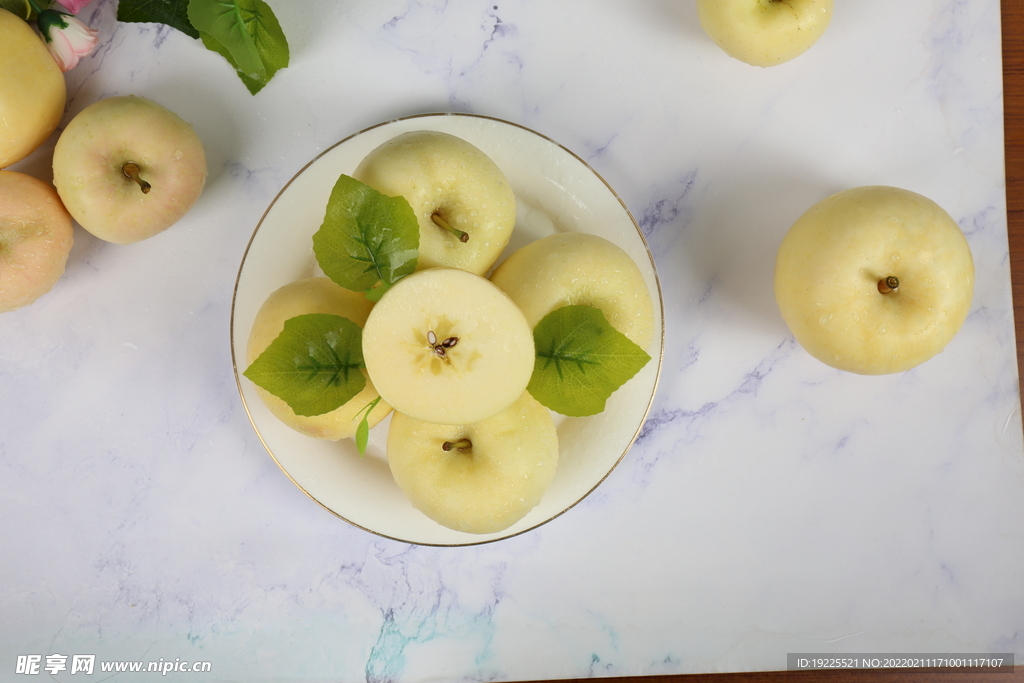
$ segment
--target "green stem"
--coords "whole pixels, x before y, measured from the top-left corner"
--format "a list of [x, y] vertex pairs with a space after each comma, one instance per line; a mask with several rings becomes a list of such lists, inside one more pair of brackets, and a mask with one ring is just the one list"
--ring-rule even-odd
[[448, 231], [457, 237], [459, 241], [464, 243], [469, 240], [469, 234], [452, 226], [442, 217], [439, 214], [435, 213], [431, 216], [432, 221], [438, 226]]

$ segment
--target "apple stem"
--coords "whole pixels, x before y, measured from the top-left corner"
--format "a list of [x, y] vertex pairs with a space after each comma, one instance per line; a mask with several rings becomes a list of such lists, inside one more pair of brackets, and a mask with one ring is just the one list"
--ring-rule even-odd
[[877, 287], [879, 292], [883, 294], [894, 292], [899, 288], [899, 281], [897, 277], [893, 276], [888, 276], [878, 281]]
[[121, 169], [124, 176], [133, 180], [140, 186], [141, 190], [144, 194], [148, 194], [151, 189], [150, 183], [140, 178], [139, 174], [140, 169], [137, 163], [129, 161], [122, 165]]
[[453, 442], [449, 441], [445, 441], [442, 445], [442, 449], [447, 452], [456, 449], [461, 450], [466, 450], [472, 447], [471, 441], [467, 438], [462, 438]]
[[434, 213], [431, 217], [432, 221], [438, 226], [448, 231], [457, 237], [463, 244], [469, 240], [469, 234], [452, 226], [442, 217], [438, 213]]

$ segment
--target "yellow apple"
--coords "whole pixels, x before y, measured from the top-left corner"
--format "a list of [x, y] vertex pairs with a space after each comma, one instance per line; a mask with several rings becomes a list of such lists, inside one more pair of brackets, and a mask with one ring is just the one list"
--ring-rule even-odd
[[66, 101], [66, 87], [63, 73], [44, 45], [42, 40], [25, 21], [7, 10], [0, 9], [0, 168], [6, 167], [24, 158], [41, 145], [57, 127], [63, 115]]
[[50, 290], [62, 275], [73, 241], [72, 220], [52, 186], [31, 176], [13, 171], [0, 171], [0, 312], [6, 312], [30, 304]]
[[108, 97], [92, 104], [75, 116], [59, 137], [53, 156], [54, 184], [70, 213], [81, 226], [100, 239], [120, 244], [134, 243], [160, 233], [175, 223], [191, 209], [203, 190], [207, 174], [206, 159], [202, 143], [191, 125], [166, 108], [142, 96]]
[[471, 424], [486, 419], [507, 408], [523, 394], [533, 372], [535, 353], [532, 331], [518, 307], [488, 280], [463, 270], [451, 268], [431, 268], [407, 276], [388, 289], [369, 314], [363, 333], [363, 357], [368, 374], [382, 397], [398, 411], [422, 421], [441, 424]]
[[409, 202], [419, 222], [419, 239], [418, 268], [445, 267], [459, 268], [482, 276], [490, 268], [508, 243], [516, 220], [515, 198], [509, 182], [494, 162], [478, 148], [463, 139], [446, 133], [423, 130], [399, 135], [374, 149], [362, 161], [352, 176], [387, 196], [402, 196]]
[[611, 326], [642, 348], [647, 349], [653, 334], [653, 303], [641, 272], [628, 254], [609, 240], [588, 233], [566, 232], [547, 236], [518, 249], [497, 267], [489, 279], [510, 297], [523, 312], [531, 329], [547, 315], [556, 309], [568, 305], [589, 305], [601, 309]]
[[798, 342], [814, 357], [831, 366], [860, 374], [883, 374], [909, 370], [940, 352], [953, 339], [969, 312], [973, 292], [974, 266], [967, 240], [955, 221], [937, 203], [916, 193], [894, 187], [872, 186], [851, 189], [834, 195], [812, 206], [790, 229], [778, 249], [775, 272], [775, 294], [782, 316]]
[[[251, 364], [282, 332], [285, 320], [297, 316], [312, 313], [322, 313], [342, 316], [363, 327], [373, 305], [361, 294], [341, 288], [326, 277], [313, 277], [290, 283], [274, 291], [262, 305], [254, 321], [247, 344], [247, 361]], [[302, 434], [321, 439], [336, 440], [353, 436], [361, 418], [360, 412], [379, 395], [369, 379], [361, 392], [337, 409], [321, 415], [309, 416], [296, 415], [286, 402], [259, 386], [255, 387], [261, 399], [275, 417]], [[371, 428], [391, 413], [391, 407], [382, 400], [369, 413], [367, 419]]]
[[824, 33], [830, 22], [834, 0], [697, 0], [699, 21], [706, 34], [729, 55], [754, 66], [768, 67], [788, 61], [807, 51]]
[[504, 530], [525, 516], [541, 499], [551, 482], [557, 466], [559, 454], [557, 432], [550, 412], [525, 392], [509, 408], [474, 425], [438, 425], [419, 421], [397, 412], [392, 417], [387, 439], [387, 459], [396, 482], [416, 508], [441, 525], [463, 532], [479, 534]]

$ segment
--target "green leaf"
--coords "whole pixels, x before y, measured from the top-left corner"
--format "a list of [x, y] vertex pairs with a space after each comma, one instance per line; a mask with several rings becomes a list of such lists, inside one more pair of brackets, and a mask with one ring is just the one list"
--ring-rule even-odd
[[599, 308], [583, 305], [568, 305], [555, 310], [543, 318], [533, 330], [537, 357], [532, 376], [527, 389], [535, 399], [550, 409], [567, 416], [587, 416], [603, 412], [607, 398], [652, 359], [645, 351], [611, 326]]
[[376, 303], [382, 298], [384, 293], [388, 290], [390, 286], [380, 281], [379, 283], [364, 293], [367, 300]]
[[312, 416], [330, 412], [349, 401], [364, 388], [366, 381], [360, 369], [364, 368], [361, 341], [361, 328], [354, 322], [340, 316], [327, 314], [305, 314], [285, 320], [283, 331], [243, 373], [248, 379], [286, 402], [297, 415]]
[[209, 33], [204, 32], [200, 32], [200, 38], [206, 48], [219, 54], [226, 59], [231, 66], [235, 68], [237, 74], [250, 93], [254, 95], [262, 89], [268, 81], [270, 77], [251, 77], [237, 67], [230, 53], [226, 47]]
[[0, 8], [7, 10], [22, 19], [29, 20], [32, 16], [33, 11], [28, 0], [0, 0]]
[[362, 414], [362, 418], [357, 426], [355, 437], [357, 448], [361, 456], [364, 455], [368, 444], [369, 430], [368, 416], [381, 400], [380, 395], [361, 409], [357, 415]]
[[265, 70], [263, 75], [251, 75], [239, 68], [227, 46], [207, 31], [200, 31], [200, 37], [205, 47], [224, 57], [235, 69], [243, 83], [253, 96], [260, 91], [278, 71], [288, 65], [290, 56], [288, 43], [277, 19], [268, 5], [262, 0], [256, 0], [254, 13], [246, 16], [244, 21], [246, 29], [252, 35], [256, 50]]
[[123, 22], [150, 23], [159, 23], [167, 25], [180, 31], [193, 38], [199, 38], [199, 33], [189, 21], [188, 12], [189, 0], [119, 0], [117, 11], [117, 20]]
[[384, 289], [415, 270], [419, 243], [419, 231], [416, 217], [407, 201], [401, 197], [388, 197], [349, 176], [341, 175], [335, 185], [328, 203], [323, 224], [313, 237], [314, 253], [323, 272], [338, 285], [353, 291], [369, 292], [379, 283], [383, 283]]
[[188, 6], [188, 18], [192, 25], [201, 33], [205, 32], [222, 44], [231, 56], [231, 63], [238, 70], [255, 79], [266, 76], [266, 69], [259, 56], [253, 35], [246, 26], [246, 16], [256, 13], [256, 0], [190, 0]]
[[355, 435], [355, 439], [358, 451], [361, 455], [365, 454], [365, 451], [368, 445], [369, 429], [368, 420], [364, 417], [359, 423]]

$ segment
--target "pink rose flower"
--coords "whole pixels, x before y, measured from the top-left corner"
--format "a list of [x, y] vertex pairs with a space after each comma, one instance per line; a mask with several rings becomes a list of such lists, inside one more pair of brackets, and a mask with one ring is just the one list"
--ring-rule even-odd
[[71, 14], [78, 14], [80, 10], [91, 2], [91, 0], [57, 0], [59, 4], [66, 8]]
[[87, 26], [73, 16], [53, 10], [44, 10], [38, 14], [37, 24], [42, 34], [47, 48], [58, 64], [62, 71], [66, 72], [77, 65], [81, 58], [91, 53], [98, 41], [97, 31]]

